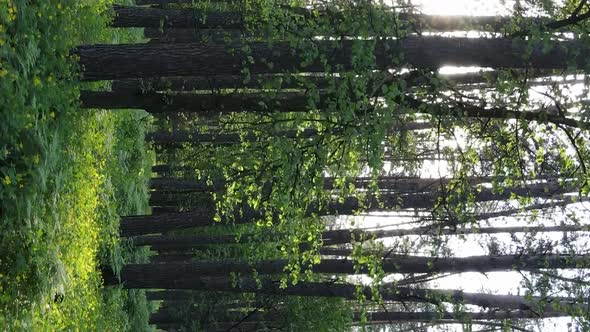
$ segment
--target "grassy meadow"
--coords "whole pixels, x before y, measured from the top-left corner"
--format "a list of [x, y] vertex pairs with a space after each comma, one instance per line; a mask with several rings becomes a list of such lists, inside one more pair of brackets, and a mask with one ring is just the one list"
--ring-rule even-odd
[[[74, 49], [79, 44], [136, 41], [141, 37], [141, 31], [108, 29], [110, 0], [25, 0], [0, 0], [0, 289], [0, 331], [19, 331], [77, 330], [124, 331], [148, 330], [147, 317], [149, 309], [142, 292], [102, 288], [99, 270], [102, 266], [120, 267], [126, 261], [145, 259], [145, 253], [131, 252], [118, 238], [119, 215], [147, 213], [148, 208], [147, 186], [153, 155], [144, 143], [144, 132], [150, 124], [150, 118], [142, 111], [128, 111], [80, 110], [78, 103], [79, 90], [89, 87], [78, 81]], [[107, 82], [98, 88], [108, 88]]]

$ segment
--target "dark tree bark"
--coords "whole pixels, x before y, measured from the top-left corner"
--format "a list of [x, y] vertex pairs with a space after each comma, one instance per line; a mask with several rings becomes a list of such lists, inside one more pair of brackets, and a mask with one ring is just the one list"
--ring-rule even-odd
[[165, 177], [170, 177], [175, 175], [175, 173], [178, 169], [178, 167], [173, 166], [169, 164], [158, 164], [152, 166], [151, 171], [152, 173], [156, 173], [158, 176]]
[[[151, 314], [149, 317], [148, 324], [161, 326], [164, 324], [168, 324], [181, 325], [185, 318], [183, 314], [179, 312], [172, 311], [166, 310], [161, 310], [161, 309], [156, 312]], [[196, 319], [201, 318], [199, 317], [195, 317]]]
[[156, 233], [170, 231], [176, 229], [180, 229], [204, 226], [209, 226], [215, 224], [212, 213], [194, 212], [188, 213], [164, 213], [156, 215], [138, 216], [132, 216], [122, 217], [120, 228], [122, 237], [135, 235]]
[[213, 200], [210, 194], [193, 191], [194, 192], [172, 191], [151, 191], [149, 200], [150, 206], [170, 207], [181, 208], [192, 211], [203, 210], [202, 206], [213, 206], [214, 204]]
[[350, 243], [352, 237], [358, 239], [362, 238], [369, 239], [373, 238], [378, 239], [383, 238], [403, 236], [414, 235], [420, 236], [425, 235], [430, 236], [451, 235], [474, 234], [527, 233], [550, 232], [571, 232], [590, 231], [590, 227], [578, 225], [546, 226], [547, 227], [528, 227], [524, 226], [508, 227], [490, 227], [468, 228], [454, 228], [438, 227], [435, 225], [409, 229], [379, 230], [374, 231], [352, 230], [342, 230], [326, 231], [322, 233], [322, 237], [324, 245], [336, 245]]
[[[166, 6], [172, 4], [193, 4], [193, 0], [137, 0], [135, 1], [136, 5], [147, 5]], [[224, 2], [232, 2], [232, 0], [227, 0]]]
[[219, 43], [234, 42], [243, 37], [242, 32], [238, 30], [228, 30], [210, 29], [206, 30], [202, 29], [170, 29], [148, 28], [144, 28], [144, 36], [150, 40], [150, 43]]
[[201, 12], [191, 9], [161, 9], [131, 6], [112, 5], [115, 15], [111, 25], [118, 28], [125, 27], [137, 27], [162, 28], [179, 27], [197, 29], [239, 29], [244, 27], [242, 15], [238, 13], [226, 12]]
[[159, 164], [152, 166], [152, 172], [164, 177], [182, 176], [185, 174], [190, 174], [194, 173], [195, 168], [190, 166], [182, 165], [172, 163], [170, 164]]
[[[151, 91], [193, 91], [197, 90], [216, 91], [226, 89], [237, 89], [241, 88], [256, 89], [262, 89], [269, 86], [285, 89], [305, 89], [308, 83], [321, 90], [329, 87], [331, 81], [339, 82], [338, 78], [327, 79], [324, 75], [318, 75], [253, 75], [250, 80], [245, 82], [243, 76], [231, 75], [205, 76], [193, 77], [171, 77], [115, 80], [112, 84], [112, 90], [117, 92], [140, 93]], [[476, 72], [449, 74], [439, 74], [440, 79], [461, 87], [474, 87], [483, 88], [490, 82], [497, 82], [501, 77], [499, 71], [487, 71], [485, 72]], [[530, 70], [525, 76], [522, 72], [519, 77], [527, 77], [531, 85], [537, 84], [547, 85], [551, 75], [551, 71], [541, 70]], [[565, 80], [566, 83], [583, 82], [583, 80], [577, 79]]]
[[[302, 57], [286, 43], [278, 42], [269, 47], [267, 43], [251, 43], [249, 55], [238, 53], [225, 45], [179, 44], [169, 45], [146, 44], [128, 45], [82, 45], [76, 50], [82, 70], [81, 75], [84, 80], [104, 80], [169, 76], [232, 75], [240, 75], [248, 55], [255, 61], [249, 67], [251, 74], [273, 73], [292, 71], [322, 72], [326, 69], [318, 60], [302, 67]], [[396, 60], [402, 52], [405, 59], [401, 62], [417, 68], [438, 68], [445, 65], [458, 66], [473, 66], [497, 68], [514, 68], [563, 69], [573, 64], [583, 67], [588, 57], [588, 49], [577, 42], [554, 42], [552, 49], [544, 53], [542, 45], [533, 46], [529, 59], [524, 59], [525, 45], [511, 39], [421, 37], [411, 37], [403, 40], [378, 42], [375, 51], [378, 70], [399, 65]], [[345, 71], [351, 67], [353, 41], [343, 41], [335, 48], [335, 42], [317, 41], [319, 52], [327, 56], [327, 63], [333, 66], [341, 66]]]
[[161, 206], [180, 207], [188, 203], [181, 193], [175, 192], [169, 192], [157, 191], [150, 193], [149, 203], [151, 207]]
[[[376, 182], [380, 190], [387, 191], [415, 193], [436, 191], [442, 186], [447, 186], [454, 179], [448, 178], [426, 178], [412, 177], [390, 176], [381, 176], [376, 178]], [[225, 187], [226, 183], [223, 178], [216, 178], [212, 179], [212, 185], [207, 184], [207, 180], [172, 178], [160, 177], [150, 179], [150, 188], [159, 191], [184, 191], [207, 192], [221, 191]], [[355, 188], [364, 189], [368, 189], [371, 184], [372, 177], [358, 177], [345, 180], [346, 185], [352, 184]], [[494, 179], [491, 177], [470, 177], [466, 181], [473, 185], [490, 182]], [[323, 177], [324, 189], [329, 190], [335, 189], [335, 178], [331, 177]]]
[[318, 131], [315, 129], [306, 129], [301, 132], [297, 130], [290, 130], [280, 131], [267, 135], [261, 135], [247, 134], [243, 137], [239, 134], [230, 133], [228, 134], [204, 134], [185, 132], [184, 131], [171, 133], [167, 132], [158, 132], [148, 133], [145, 139], [156, 144], [179, 143], [189, 143], [198, 144], [211, 143], [217, 145], [232, 145], [239, 144], [243, 142], [253, 142], [262, 141], [279, 137], [284, 138], [306, 138], [318, 136]]
[[[367, 312], [367, 318], [370, 322], [387, 324], [391, 321], [398, 322], [422, 322], [448, 320], [463, 320], [466, 322], [477, 320], [501, 320], [524, 319], [534, 319], [554, 317], [562, 317], [567, 315], [563, 313], [550, 311], [538, 313], [526, 310], [515, 310], [505, 311], [499, 310], [497, 311], [475, 312], [454, 313], [450, 312], [425, 312], [421, 311], [409, 312], [397, 312], [393, 311], [371, 312]], [[360, 315], [356, 313], [352, 321], [360, 321]]]
[[[382, 193], [379, 198], [373, 196], [363, 200], [355, 197], [346, 197], [343, 202], [333, 201], [321, 207], [311, 205], [306, 214], [331, 215], [352, 215], [360, 211], [388, 211], [402, 209], [433, 209], [442, 196], [447, 203], [450, 198], [443, 192], [425, 192], [423, 193], [404, 194], [396, 193]], [[122, 217], [121, 222], [121, 236], [131, 236], [166, 232], [186, 228], [209, 226], [214, 224], [213, 218], [216, 213], [211, 206], [204, 206], [201, 211], [181, 213], [165, 214], [154, 216], [149, 215]], [[567, 186], [563, 186], [555, 182], [532, 184], [525, 188], [507, 188], [501, 193], [495, 193], [490, 189], [484, 189], [474, 194], [476, 202], [481, 202], [510, 199], [513, 195], [546, 198], [552, 198], [573, 190]], [[232, 219], [235, 223], [248, 223], [258, 220], [263, 217], [262, 213], [247, 206], [237, 206]]]
[[[158, 144], [179, 144], [183, 143], [202, 144], [210, 143], [217, 145], [235, 145], [244, 142], [252, 142], [265, 141], [269, 139], [282, 138], [312, 138], [322, 134], [318, 130], [309, 128], [302, 131], [294, 130], [284, 130], [271, 133], [262, 133], [258, 135], [251, 133], [243, 135], [232, 133], [202, 134], [183, 131], [170, 132], [162, 131], [150, 133], [146, 134], [146, 140]], [[390, 134], [397, 134], [402, 130], [422, 130], [435, 128], [436, 124], [429, 122], [409, 122], [394, 126], [395, 127]]]
[[[417, 228], [369, 231], [345, 229], [321, 232], [322, 241], [325, 246], [345, 244], [350, 243], [353, 237], [358, 240], [362, 238], [367, 239], [375, 239], [405, 236], [429, 236], [475, 234], [527, 233], [550, 232], [571, 232], [590, 231], [590, 226], [572, 225], [537, 227], [528, 227], [524, 226], [508, 227], [460, 228], [456, 229], [433, 225]], [[260, 240], [260, 238], [252, 235], [243, 235], [239, 238], [234, 235], [197, 236], [189, 235], [145, 235], [134, 238], [134, 244], [138, 246], [149, 245], [155, 250], [179, 250], [195, 248], [211, 245], [227, 245], [245, 243], [252, 241]], [[350, 249], [321, 248], [325, 249], [321, 254], [328, 255], [348, 256]]]
[[159, 5], [178, 4], [192, 4], [193, 2], [192, 1], [194, 0], [137, 0], [135, 1], [136, 5]]
[[523, 207], [513, 208], [502, 210], [498, 210], [491, 212], [486, 212], [478, 214], [472, 217], [476, 220], [485, 220], [495, 218], [512, 216], [517, 215], [524, 212], [538, 210], [554, 208], [562, 208], [570, 204], [581, 201], [587, 201], [587, 199], [568, 196], [564, 196], [559, 198], [560, 199], [547, 202], [546, 201], [539, 203], [530, 204]]
[[211, 179], [211, 184], [208, 184], [206, 180], [187, 179], [168, 177], [158, 177], [150, 179], [150, 184], [149, 182], [150, 189], [158, 191], [185, 192], [215, 192], [223, 190], [226, 184], [223, 178], [215, 178]]
[[171, 213], [178, 213], [180, 212], [178, 208], [179, 207], [161, 206], [151, 207], [152, 213], [152, 215], [156, 216], [159, 215]]
[[202, 236], [162, 235], [143, 235], [132, 238], [134, 245], [139, 246], [149, 245], [155, 250], [179, 250], [202, 247], [202, 246], [223, 244], [223, 245], [243, 243], [256, 239], [251, 236], [245, 235], [238, 239], [235, 235]]
[[147, 91], [193, 91], [197, 90], [214, 91], [225, 89], [236, 89], [240, 88], [257, 89], [262, 89], [269, 85], [269, 82], [274, 82], [271, 86], [279, 86], [284, 89], [304, 89], [306, 84], [312, 84], [319, 89], [324, 89], [328, 87], [329, 81], [324, 76], [320, 75], [290, 76], [292, 75], [257, 75], [245, 82], [244, 77], [237, 75], [219, 75], [215, 76], [179, 77], [145, 78], [147, 79], [132, 79], [114, 80], [111, 90], [120, 92], [124, 91], [132, 93], [144, 93]]
[[[278, 94], [271, 99], [270, 95], [261, 93], [235, 94], [228, 95], [218, 94], [172, 94], [151, 92], [143, 94], [131, 93], [125, 91], [119, 92], [97, 91], [81, 91], [80, 99], [82, 108], [127, 109], [143, 109], [153, 114], [163, 113], [192, 112], [210, 115], [221, 113], [246, 112], [262, 113], [285, 112], [304, 112], [311, 111], [308, 95], [297, 92], [290, 92]], [[546, 109], [542, 109], [534, 111], [522, 111], [514, 110], [504, 107], [493, 107], [487, 108], [465, 103], [458, 103], [454, 105], [432, 104], [416, 99], [407, 95], [400, 103], [410, 107], [406, 110], [400, 110], [400, 114], [408, 113], [429, 114], [435, 116], [454, 116], [460, 118], [471, 118], [519, 119], [543, 122], [548, 122], [575, 127], [584, 127], [589, 125], [587, 121], [578, 120], [561, 115], [549, 114]], [[326, 95], [314, 106], [316, 110], [322, 111], [331, 98]]]
[[267, 312], [261, 311], [250, 313], [246, 312], [232, 311], [227, 310], [218, 312], [213, 312], [207, 316], [203, 315], [203, 312], [191, 312], [186, 306], [184, 307], [162, 308], [155, 313], [150, 315], [149, 324], [163, 324], [174, 323], [180, 321], [187, 321], [198, 320], [204, 323], [211, 322], [211, 323], [220, 322], [233, 322], [235, 325], [239, 321], [248, 322], [277, 321], [282, 318], [280, 314], [275, 312]]
[[[206, 18], [212, 15], [217, 19], [210, 21], [200, 22], [194, 18], [195, 14], [193, 9], [165, 9], [117, 6], [115, 4], [114, 9], [117, 16], [112, 25], [116, 27], [159, 27], [162, 20], [165, 27], [184, 28], [205, 28], [235, 29], [244, 28], [242, 15], [236, 12], [208, 12]], [[459, 16], [427, 15], [400, 13], [396, 13], [400, 25], [407, 29], [422, 31], [449, 31], [472, 30], [498, 31], [514, 21], [511, 17], [493, 16]], [[284, 10], [300, 14], [308, 19], [315, 19], [315, 14], [305, 8], [292, 8], [288, 7]], [[330, 17], [335, 23], [342, 18], [342, 13], [334, 11], [322, 11], [318, 14], [324, 17]], [[172, 1], [160, 0], [151, 0], [149, 4], [164, 6], [171, 3], [180, 3], [191, 4], [189, 0]], [[551, 23], [547, 19], [524, 19], [527, 24], [536, 24]], [[569, 24], [556, 25], [554, 22], [549, 28], [556, 29], [563, 28]]]
[[[335, 297], [352, 300], [357, 300], [357, 286], [350, 284], [300, 282], [296, 285], [289, 285], [285, 288], [280, 288], [280, 283], [264, 279], [260, 281], [248, 278], [237, 279], [237, 285], [233, 278], [225, 277], [203, 277], [193, 274], [185, 278], [175, 277], [173, 272], [163, 273], [146, 273], [137, 271], [133, 272], [128, 271], [122, 274], [122, 286], [127, 288], [191, 289], [205, 291], [218, 291], [238, 293], [248, 293], [289, 296], [322, 297]], [[511, 295], [496, 295], [476, 293], [469, 293], [455, 290], [415, 289], [385, 285], [379, 288], [381, 298], [386, 301], [423, 302], [436, 304], [458, 301], [465, 304], [506, 309], [535, 310], [540, 301], [546, 301], [553, 304], [562, 303], [568, 307], [567, 299], [557, 298], [534, 298], [528, 299], [524, 297]], [[372, 287], [365, 287], [360, 289], [367, 299], [372, 299]], [[106, 285], [114, 285], [118, 282], [107, 274], [104, 275]], [[553, 306], [545, 311], [558, 311]]]
[[[328, 88], [331, 80], [339, 81], [339, 78], [327, 78], [321, 75], [255, 75], [245, 83], [243, 77], [232, 75], [220, 75], [222, 76], [182, 77], [173, 77], [115, 80], [112, 84], [112, 91], [141, 94], [150, 91], [193, 91], [197, 90], [216, 91], [224, 89], [237, 89], [241, 88], [256, 89], [262, 89], [269, 86], [285, 89], [305, 89], [305, 84], [311, 84], [318, 89], [324, 89]], [[462, 87], [485, 87], [488, 82], [496, 82], [499, 77], [499, 72], [471, 73], [464, 73], [439, 75], [441, 79]], [[526, 76], [530, 79], [542, 78], [552, 73], [545, 71], [534, 71]], [[541, 80], [532, 80], [531, 84], [543, 85]], [[569, 83], [580, 82], [580, 79], [565, 80]], [[544, 82], [545, 85], [550, 83]]]
[[[157, 329], [162, 330], [168, 332], [184, 332], [184, 330], [182, 328], [182, 324], [179, 322], [176, 323], [170, 324], [158, 324], [156, 327]], [[216, 331], [205, 331], [208, 332], [218, 332]]]
[[92, 91], [81, 91], [80, 99], [83, 108], [128, 109], [143, 109], [151, 113], [165, 113], [190, 112], [211, 114], [220, 113], [243, 112], [247, 111], [267, 113], [276, 112], [303, 112], [309, 110], [308, 97], [300, 93], [288, 93], [280, 94], [273, 98], [264, 93], [236, 94], [227, 95], [219, 94], [177, 94], [173, 95], [162, 93], [150, 93], [138, 94], [122, 92]]
[[189, 253], [177, 253], [179, 252], [171, 253], [165, 253], [160, 252], [158, 255], [151, 256], [150, 259], [152, 263], [164, 263], [182, 261], [189, 261], [191, 260], [196, 257], [193, 254]]
[[[174, 247], [163, 245], [153, 249], [159, 253], [151, 257], [151, 263], [187, 262], [195, 259], [195, 256], [191, 254], [183, 254], [178, 252], [179, 249], [169, 249]], [[324, 256], [342, 256], [346, 257], [352, 255], [352, 249], [325, 247], [319, 248], [319, 253]], [[242, 259], [240, 248], [236, 248], [235, 250], [231, 250], [229, 254], [223, 256], [228, 259]], [[205, 245], [200, 246], [191, 244], [185, 246], [185, 249], [189, 247], [194, 250], [207, 250], [212, 247]], [[308, 249], [308, 246], [302, 245], [302, 250]], [[374, 254], [377, 255], [382, 254], [382, 252], [375, 251]], [[181, 244], [176, 247], [180, 247], [183, 245]], [[224, 248], [224, 254], [227, 248]], [[149, 238], [149, 235], [145, 236]]]
[[[505, 255], [503, 256], [473, 256], [462, 258], [403, 256], [391, 256], [382, 260], [381, 265], [385, 273], [452, 273], [509, 271], [513, 270], [524, 271], [536, 271], [540, 269], [590, 269], [590, 256], [586, 255], [575, 256], [569, 255], [525, 255], [519, 256]], [[179, 279], [191, 278], [189, 276], [224, 276], [233, 273], [248, 274], [255, 270], [258, 275], [273, 275], [282, 274], [287, 266], [288, 260], [270, 260], [251, 264], [238, 262], [176, 262], [156, 264], [130, 264], [123, 267], [121, 274], [123, 279], [136, 278], [144, 274], [151, 274], [172, 275]], [[324, 259], [318, 264], [314, 265], [311, 269], [314, 273], [354, 275], [368, 273], [368, 267], [361, 267], [357, 272], [353, 260], [331, 259]]]
[[193, 300], [195, 296], [193, 291], [185, 290], [165, 290], [163, 291], [150, 291], [146, 292], [146, 299], [150, 301], [155, 301], [159, 300], [166, 301], [189, 301]]
[[[437, 322], [441, 324], [450, 323], [472, 323], [476, 321], [506, 320], [521, 319], [537, 319], [568, 316], [564, 313], [547, 311], [548, 312], [537, 313], [525, 310], [497, 310], [495, 311], [469, 312], [454, 313], [450, 312], [424, 311], [405, 312], [395, 311], [389, 311], [369, 312], [365, 313], [366, 321], [366, 325], [377, 325], [381, 324], [388, 325], [392, 323], [411, 322]], [[267, 316], [263, 314], [258, 314], [251, 317], [237, 326], [239, 328], [255, 328], [257, 323], [268, 326], [277, 325], [275, 320], [281, 317]], [[219, 331], [226, 330], [232, 326], [236, 325], [237, 321], [229, 322], [223, 322], [219, 321], [215, 324], [211, 324]], [[353, 323], [361, 322], [361, 313], [355, 312], [352, 318]], [[193, 319], [199, 317], [195, 316]]]
[[468, 103], [459, 102], [449, 105], [434, 104], [421, 101], [410, 96], [406, 96], [404, 99], [405, 102], [415, 108], [420, 110], [419, 113], [430, 114], [434, 116], [453, 116], [459, 118], [469, 118], [510, 119], [516, 119], [532, 121], [537, 121], [543, 123], [548, 122], [558, 125], [562, 125], [579, 128], [584, 128], [589, 127], [590, 123], [584, 120], [578, 120], [561, 115], [550, 114], [547, 109], [541, 109], [533, 111], [521, 111], [503, 107], [495, 107], [487, 108]]
[[[535, 319], [568, 316], [564, 313], [547, 311], [547, 312], [536, 313], [526, 310], [512, 310], [508, 311], [498, 310], [499, 311], [469, 312], [456, 313], [450, 312], [423, 311], [407, 312], [392, 311], [370, 312], [364, 314], [369, 325], [380, 324], [389, 324], [392, 322], [429, 322], [436, 321], [442, 323], [446, 321], [462, 321], [466, 323], [473, 321], [492, 320]], [[252, 313], [230, 311], [214, 316], [215, 322], [210, 326], [215, 327], [220, 331], [222, 327], [226, 329], [233, 327], [240, 328], [254, 328], [257, 326], [266, 326], [279, 325], [276, 323], [284, 320], [280, 313], [276, 312], [264, 312], [264, 311]], [[199, 320], [203, 321], [206, 317], [202, 317], [201, 312], [189, 313], [166, 309], [160, 309], [159, 311], [150, 315], [149, 324], [173, 324], [180, 321], [195, 320]], [[361, 322], [362, 313], [355, 312], [352, 318], [352, 322]]]

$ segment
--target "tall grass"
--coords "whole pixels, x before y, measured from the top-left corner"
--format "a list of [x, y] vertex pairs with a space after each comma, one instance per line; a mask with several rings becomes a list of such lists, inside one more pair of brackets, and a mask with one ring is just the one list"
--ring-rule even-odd
[[119, 243], [118, 232], [119, 215], [147, 212], [147, 182], [152, 157], [143, 142], [143, 133], [150, 122], [145, 113], [138, 111], [109, 112], [100, 110], [79, 110], [78, 103], [80, 86], [76, 79], [75, 59], [70, 52], [76, 45], [89, 42], [110, 42], [127, 41], [137, 38], [137, 31], [116, 31], [107, 29], [109, 1], [49, 0], [42, 1], [0, 0], [0, 330], [147, 330], [147, 304], [138, 292], [128, 292], [118, 289], [102, 290], [98, 268], [107, 264], [119, 268], [130, 255]]

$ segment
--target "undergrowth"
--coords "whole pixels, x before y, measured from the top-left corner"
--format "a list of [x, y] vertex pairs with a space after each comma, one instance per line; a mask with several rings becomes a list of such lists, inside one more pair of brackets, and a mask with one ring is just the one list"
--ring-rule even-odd
[[148, 305], [141, 291], [127, 291], [120, 289], [103, 289], [99, 267], [109, 265], [117, 269], [134, 255], [139, 260], [146, 254], [129, 253], [120, 243], [118, 235], [119, 215], [147, 213], [147, 183], [153, 157], [144, 144], [144, 131], [150, 122], [143, 111], [127, 111], [81, 110], [78, 105], [79, 89], [84, 88], [101, 88], [101, 84], [80, 86], [72, 50], [78, 44], [100, 42], [120, 42], [138, 40], [139, 31], [107, 29], [109, 1], [49, 0], [42, 1], [0, 0], [0, 326], [0, 330], [99, 330], [103, 331], [147, 330]]

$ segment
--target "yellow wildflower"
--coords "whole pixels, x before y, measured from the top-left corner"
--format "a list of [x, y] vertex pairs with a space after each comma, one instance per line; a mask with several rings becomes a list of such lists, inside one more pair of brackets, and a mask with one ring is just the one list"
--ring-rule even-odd
[[16, 18], [16, 11], [17, 13], [16, 7], [12, 4], [10, 4], [8, 10], [8, 21], [10, 22], [15, 20]]
[[3, 180], [4, 184], [6, 185], [10, 185], [12, 183], [11, 178], [7, 175], [6, 175]]

